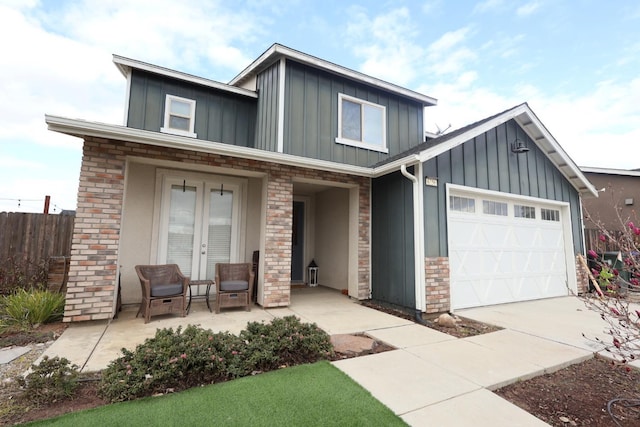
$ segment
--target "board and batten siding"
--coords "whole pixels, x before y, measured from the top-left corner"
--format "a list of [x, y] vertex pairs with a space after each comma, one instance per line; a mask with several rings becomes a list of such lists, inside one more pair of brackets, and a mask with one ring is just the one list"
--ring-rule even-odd
[[258, 94], [257, 113], [257, 123], [255, 141], [255, 148], [276, 152], [278, 141], [278, 117], [279, 95], [279, 74], [280, 76], [279, 61], [257, 75], [256, 86]]
[[[429, 257], [448, 256], [447, 237], [447, 211], [446, 184], [451, 183], [465, 186], [545, 199], [568, 202], [570, 206], [574, 251], [578, 253], [583, 252], [579, 194], [560, 172], [514, 120], [510, 120], [446, 152], [426, 161], [423, 165], [423, 177], [438, 177], [438, 187], [424, 186], [425, 230], [425, 255]], [[510, 144], [517, 138], [525, 142], [530, 151], [525, 154], [516, 154], [511, 152]]]
[[414, 232], [413, 203], [413, 183], [399, 172], [395, 172], [372, 180], [371, 197], [371, 264], [372, 298], [402, 307], [415, 308]]
[[[423, 142], [423, 108], [421, 104], [399, 96], [292, 61], [286, 60], [285, 82], [284, 151], [285, 153], [300, 156], [360, 166], [371, 166], [392, 156], [403, 152]], [[386, 153], [335, 143], [338, 132], [338, 96], [339, 92], [386, 107], [387, 147], [390, 153]], [[261, 98], [266, 94], [260, 91]]]
[[164, 123], [166, 94], [196, 100], [195, 125], [195, 131], [198, 139], [248, 147], [253, 147], [255, 134], [257, 104], [255, 99], [227, 93], [223, 91], [173, 79], [138, 70], [134, 70], [132, 74], [127, 123], [127, 127], [159, 132]]

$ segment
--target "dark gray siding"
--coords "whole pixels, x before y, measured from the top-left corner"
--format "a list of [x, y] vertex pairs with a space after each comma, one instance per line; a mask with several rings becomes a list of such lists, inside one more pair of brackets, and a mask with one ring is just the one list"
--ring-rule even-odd
[[398, 172], [372, 180], [372, 187], [371, 235], [372, 261], [372, 298], [381, 301], [402, 307], [415, 308], [414, 236], [412, 183]]
[[[424, 193], [425, 215], [425, 252], [427, 257], [448, 256], [446, 226], [446, 184], [450, 183], [483, 189], [566, 202], [570, 204], [574, 251], [579, 254], [583, 251], [579, 194], [515, 121], [511, 120], [424, 163], [423, 172], [425, 177], [438, 177], [438, 187], [425, 187]], [[526, 154], [517, 155], [511, 152], [510, 145], [517, 138], [523, 140], [531, 150]]]
[[[409, 149], [423, 142], [423, 108], [421, 104], [347, 79], [288, 60], [286, 68], [284, 153], [361, 166], [370, 166]], [[335, 142], [338, 132], [338, 96], [339, 92], [387, 107], [387, 142], [388, 154], [339, 144]], [[264, 95], [261, 90], [260, 97]]]
[[255, 134], [256, 100], [251, 98], [231, 94], [221, 91], [145, 72], [134, 70], [132, 75], [128, 117], [127, 122], [129, 127], [159, 132], [163, 124], [164, 117], [165, 99], [168, 94], [196, 100], [195, 132], [198, 139], [252, 147], [254, 143]]
[[256, 86], [259, 95], [257, 113], [256, 148], [271, 151], [277, 151], [278, 119], [279, 63], [275, 63], [257, 76]]

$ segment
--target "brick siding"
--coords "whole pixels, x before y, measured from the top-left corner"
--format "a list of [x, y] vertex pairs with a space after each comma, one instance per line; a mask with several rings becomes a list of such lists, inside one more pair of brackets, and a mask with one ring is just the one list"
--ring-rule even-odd
[[425, 312], [428, 314], [447, 312], [450, 310], [450, 276], [449, 261], [448, 257], [425, 257], [425, 264], [426, 303], [426, 308]]
[[579, 295], [585, 294], [588, 290], [589, 286], [589, 280], [588, 273], [584, 266], [580, 261], [578, 256], [576, 256], [575, 261], [576, 271], [577, 289]]

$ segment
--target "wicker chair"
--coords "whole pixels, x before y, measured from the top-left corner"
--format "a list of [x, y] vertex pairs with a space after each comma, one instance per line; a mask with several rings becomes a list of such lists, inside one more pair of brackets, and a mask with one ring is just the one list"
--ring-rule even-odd
[[216, 296], [215, 305], [215, 312], [219, 314], [220, 308], [237, 307], [245, 307], [246, 312], [251, 310], [251, 297], [254, 284], [255, 272], [254, 274], [252, 263], [217, 263], [215, 269]]
[[177, 264], [168, 264], [164, 265], [140, 265], [134, 266], [140, 280], [142, 295], [142, 300], [136, 317], [142, 313], [144, 315], [145, 323], [149, 322], [151, 316], [174, 313], [179, 313], [182, 317], [186, 317], [186, 300], [189, 278], [183, 275]]

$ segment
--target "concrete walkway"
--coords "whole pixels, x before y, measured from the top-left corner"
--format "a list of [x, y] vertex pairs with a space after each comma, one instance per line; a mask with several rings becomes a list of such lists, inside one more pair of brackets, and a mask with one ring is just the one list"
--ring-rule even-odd
[[541, 426], [546, 424], [491, 392], [504, 385], [552, 371], [589, 358], [602, 349], [582, 336], [606, 338], [602, 331], [606, 325], [596, 312], [589, 311], [578, 298], [567, 297], [457, 311], [457, 315], [503, 327], [502, 331], [460, 339], [360, 305], [335, 291], [319, 287], [292, 290], [292, 305], [286, 308], [264, 310], [256, 307], [249, 312], [231, 310], [211, 315], [203, 303], [195, 303], [186, 319], [173, 316], [156, 317], [146, 326], [141, 318], [135, 319], [135, 310], [125, 310], [117, 320], [70, 326], [45, 354], [49, 356], [64, 356], [87, 371], [100, 370], [119, 355], [122, 347], [132, 349], [147, 338], [154, 335], [157, 328], [174, 327], [191, 323], [216, 331], [240, 332], [248, 321], [267, 321], [278, 316], [297, 315], [302, 321], [315, 323], [329, 334], [364, 333], [398, 348], [392, 351], [334, 362], [336, 366], [368, 390], [379, 400], [412, 426]]

